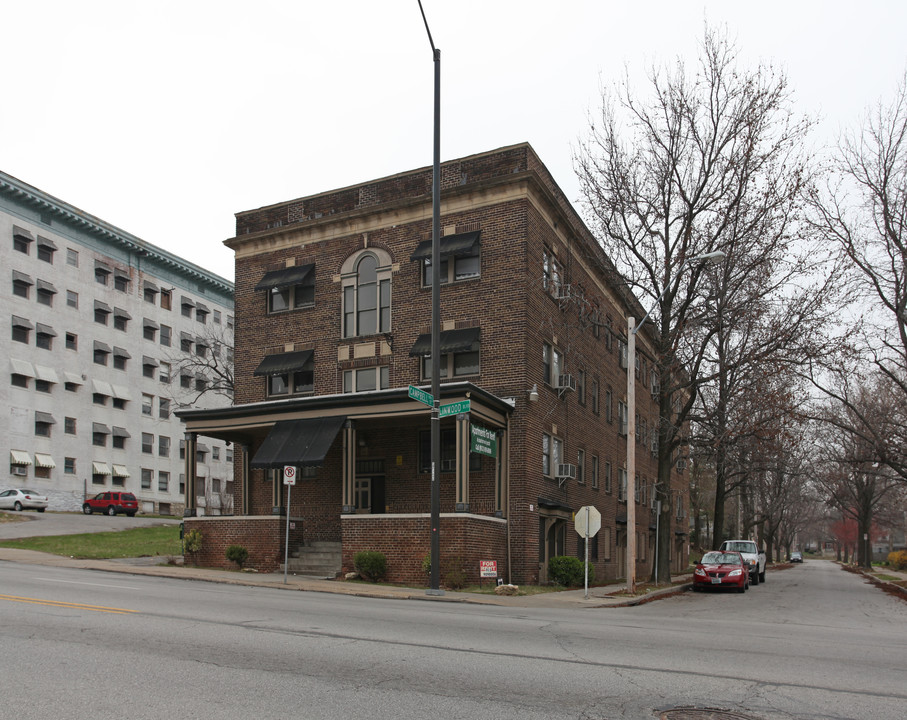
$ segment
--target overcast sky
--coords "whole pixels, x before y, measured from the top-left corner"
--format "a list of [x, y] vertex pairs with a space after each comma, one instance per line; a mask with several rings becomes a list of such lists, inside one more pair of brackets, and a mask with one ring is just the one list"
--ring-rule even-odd
[[[433, 59], [417, 0], [244, 1], [0, 0], [3, 70], [0, 124], [0, 169], [83, 210], [232, 280], [233, 256], [221, 242], [234, 235], [234, 213], [432, 164]], [[746, 65], [769, 61], [787, 72], [801, 112], [823, 117], [816, 143], [833, 143], [841, 128], [857, 124], [867, 105], [892, 97], [907, 65], [907, 1], [843, 2], [828, 0], [774, 2], [530, 0], [422, 0], [434, 40], [442, 52], [442, 161], [524, 141], [531, 143], [570, 199], [579, 197], [571, 157], [589, 112], [599, 107], [599, 86], [617, 80], [627, 66], [633, 78], [644, 81], [646, 68], [682, 57], [695, 60], [705, 21], [726, 27]]]

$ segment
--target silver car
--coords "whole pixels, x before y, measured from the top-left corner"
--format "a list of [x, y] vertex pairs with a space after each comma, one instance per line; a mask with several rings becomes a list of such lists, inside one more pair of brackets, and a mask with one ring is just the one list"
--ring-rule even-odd
[[3, 491], [0, 495], [0, 509], [8, 509], [19, 511], [26, 509], [35, 509], [39, 512], [44, 512], [48, 505], [48, 497], [29, 489], [21, 488], [16, 488]]

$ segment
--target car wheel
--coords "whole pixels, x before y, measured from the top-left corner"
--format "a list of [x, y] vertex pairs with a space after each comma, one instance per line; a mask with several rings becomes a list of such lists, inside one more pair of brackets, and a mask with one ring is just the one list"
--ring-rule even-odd
[[109, 516], [115, 516], [116, 514], [116, 510], [115, 506], [109, 505], [105, 513]]
[[741, 594], [745, 593], [747, 588], [746, 589], [746, 584], [744, 581], [737, 590], [738, 593]]
[[759, 579], [760, 583], [765, 583], [766, 579], [765, 571], [763, 570], [759, 575]]
[[89, 505], [85, 504], [82, 509], [84, 514], [89, 515], [93, 514], [93, 508]]
[[43, 513], [44, 512], [46, 508], [37, 508], [37, 511], [41, 513]]
[[752, 587], [753, 586], [755, 586], [759, 584], [759, 576], [758, 572], [754, 574], [753, 574], [750, 579]]
[[22, 511], [23, 508], [21, 502], [17, 501], [14, 504], [14, 508], [12, 508], [16, 511]]

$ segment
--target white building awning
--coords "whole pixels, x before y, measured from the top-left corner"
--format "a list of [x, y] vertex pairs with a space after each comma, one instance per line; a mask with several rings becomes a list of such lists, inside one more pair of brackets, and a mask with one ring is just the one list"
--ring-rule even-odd
[[114, 397], [113, 391], [110, 384], [105, 381], [92, 379], [92, 383], [93, 393], [104, 395], [111, 397]]
[[107, 464], [103, 462], [92, 462], [92, 473], [96, 475], [111, 475], [111, 471]]
[[14, 465], [31, 465], [32, 461], [28, 452], [19, 450], [14, 450], [10, 449], [10, 462]]
[[50, 383], [59, 383], [59, 379], [56, 371], [52, 368], [36, 364], [35, 369], [37, 379], [49, 382]]
[[29, 377], [35, 377], [35, 372], [33, 366], [29, 362], [13, 358], [10, 358], [10, 362], [12, 373]]
[[66, 382], [78, 385], [83, 385], [84, 381], [81, 376], [81, 375], [67, 371], [63, 371], [64, 376]]
[[113, 393], [113, 397], [124, 400], [128, 401], [132, 401], [133, 397], [130, 392], [128, 388], [118, 385], [114, 384], [112, 387]]
[[112, 473], [114, 477], [118, 477], [127, 478], [131, 476], [126, 466], [118, 464], [113, 464], [112, 467], [113, 472]]
[[51, 456], [46, 454], [35, 452], [35, 463], [36, 467], [43, 468], [55, 468], [56, 464]]

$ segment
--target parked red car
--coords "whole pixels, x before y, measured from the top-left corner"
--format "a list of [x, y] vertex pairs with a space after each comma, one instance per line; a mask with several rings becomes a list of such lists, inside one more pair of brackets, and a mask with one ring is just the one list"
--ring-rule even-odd
[[696, 566], [694, 572], [692, 590], [697, 591], [704, 589], [723, 588], [732, 588], [741, 594], [749, 588], [749, 573], [744, 559], [739, 552], [710, 551], [704, 554], [701, 560]]
[[91, 514], [95, 511], [106, 513], [108, 515], [113, 516], [120, 512], [132, 517], [138, 512], [138, 505], [137, 500], [134, 494], [127, 492], [102, 492], [92, 498], [88, 498], [83, 504], [82, 508], [84, 514]]

